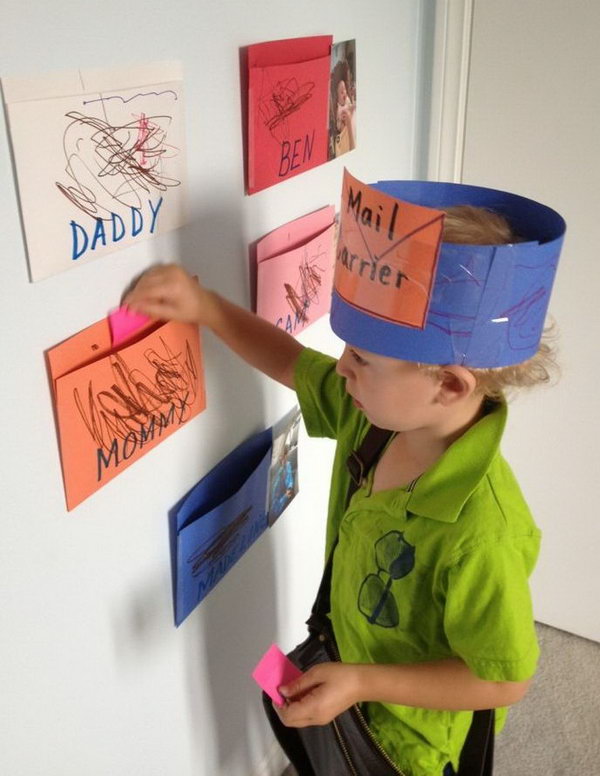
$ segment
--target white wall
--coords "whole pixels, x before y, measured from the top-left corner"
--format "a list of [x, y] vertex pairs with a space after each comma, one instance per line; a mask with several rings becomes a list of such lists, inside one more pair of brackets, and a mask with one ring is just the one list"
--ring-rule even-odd
[[[299, 639], [320, 572], [331, 444], [301, 438], [301, 494], [273, 530], [265, 534], [178, 631], [172, 625], [167, 510], [226, 453], [253, 432], [270, 424], [292, 405], [293, 395], [244, 367], [209, 335], [205, 337], [208, 409], [68, 515], [65, 511], [59, 459], [43, 355], [44, 350], [106, 315], [132, 277], [154, 261], [178, 259], [236, 302], [248, 305], [247, 245], [272, 228], [339, 198], [344, 163], [359, 178], [411, 177], [421, 167], [418, 92], [423, 57], [422, 34], [428, 20], [419, 0], [302, 2], [173, 0], [163, 5], [132, 0], [29, 2], [3, 1], [0, 29], [0, 75], [20, 75], [180, 58], [184, 62], [191, 222], [184, 228], [35, 284], [29, 284], [6, 127], [0, 127], [0, 232], [2, 236], [1, 318], [3, 423], [0, 558], [1, 705], [0, 772], [14, 776], [205, 776], [265, 773], [272, 744], [249, 673], [261, 653], [274, 639], [288, 649]], [[263, 40], [332, 32], [335, 40], [357, 38], [358, 148], [354, 153], [249, 198], [243, 195], [238, 47]], [[305, 333], [305, 341], [333, 353], [339, 349], [324, 320]]]
[[562, 379], [549, 390], [538, 389], [515, 400], [504, 446], [544, 535], [540, 559], [532, 581], [536, 616], [541, 621], [600, 642], [600, 527], [597, 489], [599, 465], [598, 438], [600, 419], [597, 396], [600, 325], [598, 313], [600, 266], [598, 259], [598, 189], [600, 177], [600, 155], [598, 150], [600, 58], [598, 43], [600, 5], [582, 0], [566, 3], [559, 0], [504, 0], [475, 0], [474, 7], [462, 181], [506, 189], [541, 201], [557, 209], [567, 220], [567, 232], [549, 311], [558, 324]]

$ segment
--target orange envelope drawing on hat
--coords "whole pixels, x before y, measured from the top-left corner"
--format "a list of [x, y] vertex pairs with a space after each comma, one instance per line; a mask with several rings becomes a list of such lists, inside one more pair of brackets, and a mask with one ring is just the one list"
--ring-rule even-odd
[[60, 452], [67, 508], [71, 510], [204, 409], [206, 405], [202, 358], [198, 327], [174, 321], [163, 323], [151, 320], [119, 344], [114, 344], [108, 319], [103, 319], [49, 350], [47, 356], [60, 444]]
[[334, 287], [343, 300], [372, 316], [415, 328], [424, 328], [426, 320], [442, 236], [444, 212], [402, 201], [357, 180], [345, 169], [344, 174]]

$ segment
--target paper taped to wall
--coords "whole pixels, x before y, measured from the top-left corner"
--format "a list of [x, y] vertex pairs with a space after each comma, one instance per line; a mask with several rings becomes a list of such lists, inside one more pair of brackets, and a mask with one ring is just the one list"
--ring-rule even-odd
[[67, 507], [71, 510], [203, 410], [206, 405], [202, 359], [198, 327], [174, 321], [166, 323], [151, 321], [131, 333], [129, 339], [114, 346], [108, 318], [103, 319], [49, 350], [47, 356], [60, 443], [60, 451]]
[[2, 81], [15, 162], [31, 280], [37, 281], [185, 223], [186, 174], [183, 112], [182, 71], [179, 63], [157, 63], [123, 70], [85, 70], [31, 79], [6, 77]]
[[256, 312], [262, 317], [291, 334], [295, 335], [329, 311], [334, 268], [335, 212], [333, 206], [327, 206], [280, 227], [264, 237], [256, 244], [257, 277]]

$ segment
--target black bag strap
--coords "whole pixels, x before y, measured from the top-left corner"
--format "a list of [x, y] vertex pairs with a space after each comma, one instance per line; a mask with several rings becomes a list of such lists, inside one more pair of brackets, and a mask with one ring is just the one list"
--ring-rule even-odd
[[474, 711], [471, 725], [461, 752], [457, 776], [492, 776], [493, 770], [495, 709]]
[[[351, 452], [346, 462], [350, 475], [350, 481], [346, 496], [346, 502], [345, 507], [347, 508], [354, 493], [358, 489], [394, 432], [371, 425], [368, 429], [358, 449]], [[330, 592], [333, 556], [337, 542], [336, 540], [330, 552], [319, 588], [316, 599], [313, 605], [311, 618], [315, 617], [321, 620], [325, 619], [330, 610]]]

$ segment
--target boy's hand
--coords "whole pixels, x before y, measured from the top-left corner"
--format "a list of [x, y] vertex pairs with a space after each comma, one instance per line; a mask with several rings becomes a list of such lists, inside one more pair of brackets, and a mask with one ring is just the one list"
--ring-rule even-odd
[[206, 324], [210, 319], [212, 301], [210, 293], [205, 289], [179, 265], [170, 264], [156, 266], [142, 274], [133, 287], [121, 301], [134, 311], [162, 320], [176, 320], [188, 323]]
[[124, 296], [122, 303], [135, 311], [160, 320], [174, 320], [206, 326], [227, 346], [252, 366], [289, 388], [294, 389], [294, 376], [295, 364], [303, 348], [291, 335], [250, 311], [230, 302], [216, 293], [206, 289], [178, 265], [158, 265], [145, 272]]
[[286, 686], [279, 687], [279, 692], [287, 699], [284, 708], [274, 707], [284, 725], [291, 727], [304, 727], [312, 725], [323, 725], [328, 723], [341, 713], [360, 700], [360, 695], [357, 666], [351, 664], [335, 663], [323, 663], [310, 668], [300, 678]]

